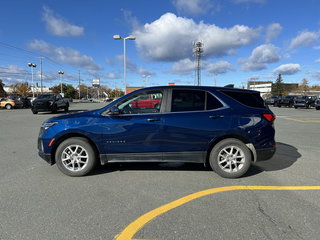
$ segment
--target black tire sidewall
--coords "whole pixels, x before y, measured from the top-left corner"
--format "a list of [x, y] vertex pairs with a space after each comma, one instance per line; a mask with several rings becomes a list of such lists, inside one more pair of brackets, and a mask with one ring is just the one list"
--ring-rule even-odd
[[[73, 176], [74, 177], [87, 175], [95, 166], [96, 164], [96, 155], [93, 148], [87, 139], [79, 137], [75, 137], [64, 140], [60, 145], [59, 145], [56, 151], [55, 156], [56, 163], [60, 171], [69, 176]], [[71, 145], [78, 145], [85, 149], [87, 152], [89, 157], [88, 162], [85, 168], [79, 171], [71, 171], [66, 168], [63, 164], [61, 160], [62, 153], [64, 149]]]
[[[237, 178], [243, 176], [248, 170], [251, 164], [252, 158], [251, 153], [248, 147], [241, 141], [237, 139], [231, 138], [227, 139], [225, 139], [217, 143], [213, 148], [210, 154], [209, 158], [209, 162], [212, 169], [219, 175], [226, 178]], [[221, 169], [218, 163], [218, 155], [221, 150], [228, 146], [235, 146], [241, 149], [243, 152], [245, 156], [245, 160], [244, 165], [239, 171], [231, 173], [229, 173]]]

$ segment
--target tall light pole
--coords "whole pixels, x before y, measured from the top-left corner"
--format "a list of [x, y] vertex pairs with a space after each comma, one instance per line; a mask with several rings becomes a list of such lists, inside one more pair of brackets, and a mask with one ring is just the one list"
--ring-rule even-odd
[[60, 81], [61, 93], [62, 95], [63, 91], [62, 86], [61, 75], [65, 74], [64, 73], [63, 71], [58, 71]]
[[31, 67], [32, 71], [32, 89], [33, 99], [34, 97], [34, 69], [36, 66], [36, 64], [30, 63], [28, 63], [28, 66]]
[[130, 35], [126, 37], [124, 37], [124, 38], [119, 35], [115, 35], [112, 37], [116, 40], [118, 40], [123, 39], [124, 45], [124, 64], [123, 62], [124, 68], [124, 83], [125, 87], [124, 91], [126, 95], [127, 82], [126, 84], [126, 40], [133, 40], [137, 39], [134, 37], [136, 36]]

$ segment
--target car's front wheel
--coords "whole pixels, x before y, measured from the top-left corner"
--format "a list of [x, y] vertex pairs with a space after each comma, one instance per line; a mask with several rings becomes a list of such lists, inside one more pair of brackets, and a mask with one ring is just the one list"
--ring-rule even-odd
[[8, 110], [12, 109], [12, 105], [11, 104], [7, 104], [6, 103], [5, 108]]
[[221, 176], [227, 178], [237, 178], [243, 176], [248, 170], [251, 164], [252, 158], [251, 153], [247, 146], [241, 141], [233, 138], [228, 138], [230, 139], [225, 139], [216, 144], [213, 148], [210, 154], [209, 161], [211, 166], [213, 170]]
[[96, 163], [96, 155], [93, 148], [87, 139], [79, 137], [75, 137], [64, 140], [58, 147], [56, 151], [55, 157], [56, 163], [59, 169], [65, 174], [71, 176], [83, 176], [87, 174], [95, 167]]

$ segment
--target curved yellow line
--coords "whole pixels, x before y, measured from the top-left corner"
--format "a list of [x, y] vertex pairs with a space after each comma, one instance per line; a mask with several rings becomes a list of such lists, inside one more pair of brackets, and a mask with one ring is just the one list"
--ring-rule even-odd
[[142, 227], [155, 218], [162, 214], [191, 201], [195, 199], [200, 198], [204, 196], [221, 192], [240, 190], [320, 190], [320, 186], [228, 186], [226, 187], [222, 187], [205, 190], [191, 194], [159, 207], [143, 215], [128, 225], [120, 234], [115, 237], [116, 240], [132, 240], [132, 238]]

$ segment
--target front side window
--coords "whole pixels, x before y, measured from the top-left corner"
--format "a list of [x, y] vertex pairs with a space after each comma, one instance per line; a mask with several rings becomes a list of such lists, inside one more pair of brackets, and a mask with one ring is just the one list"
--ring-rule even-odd
[[121, 114], [138, 114], [155, 113], [159, 113], [163, 97], [163, 92], [161, 91], [148, 91], [146, 92], [141, 92], [135, 95], [133, 95], [125, 99], [118, 104], [118, 108], [119, 108]]

